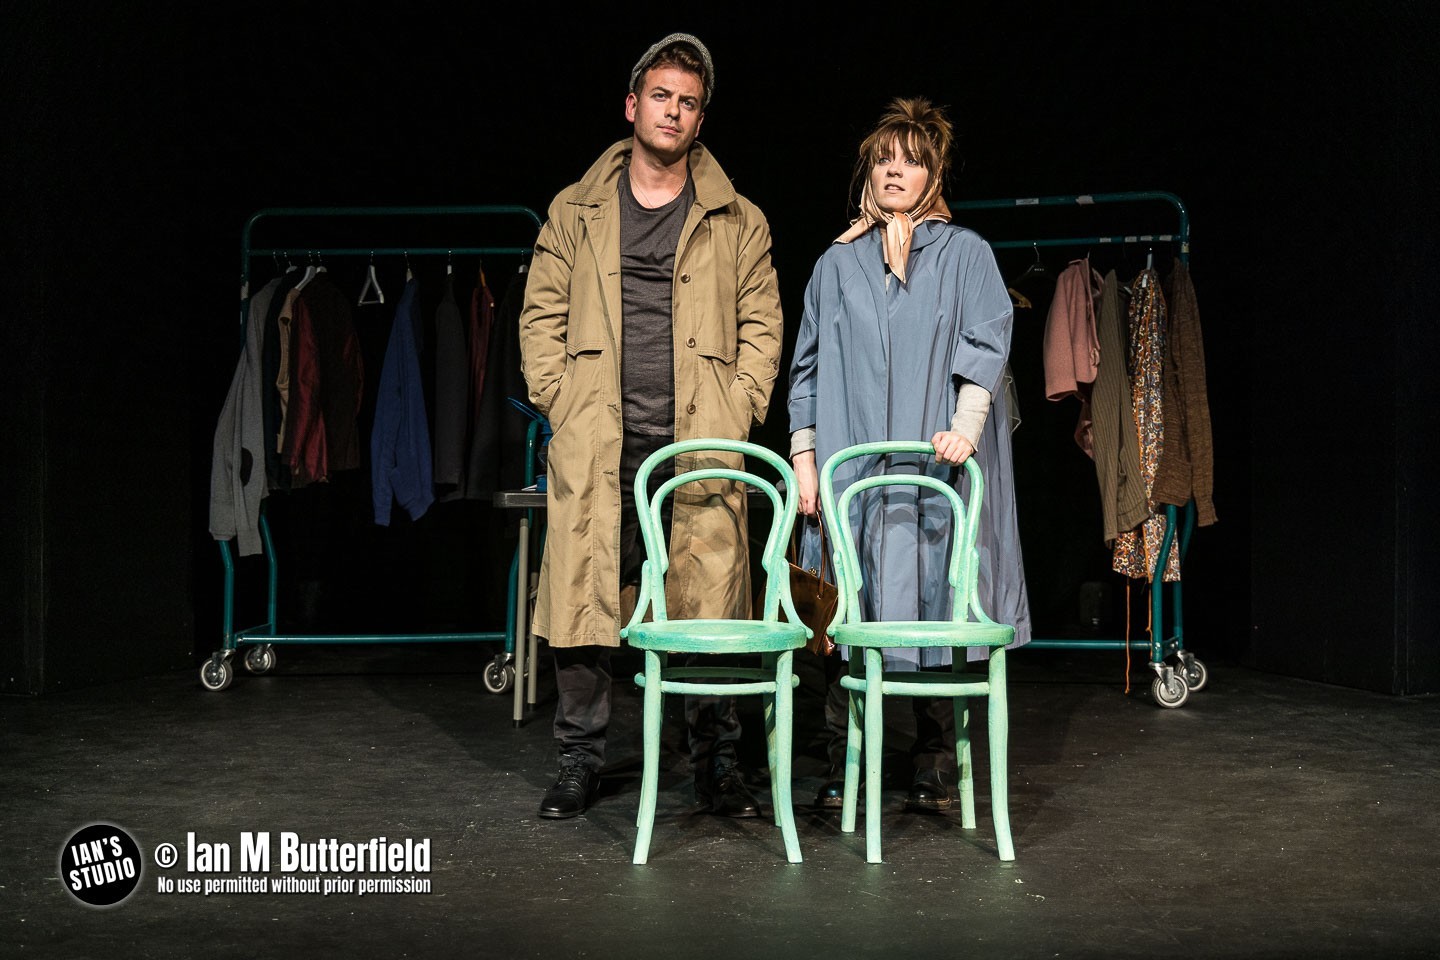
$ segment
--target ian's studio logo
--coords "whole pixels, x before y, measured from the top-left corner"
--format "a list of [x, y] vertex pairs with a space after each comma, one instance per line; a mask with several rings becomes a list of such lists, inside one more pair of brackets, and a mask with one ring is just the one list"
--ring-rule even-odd
[[94, 907], [109, 907], [119, 904], [132, 894], [139, 884], [142, 871], [142, 857], [137, 843], [123, 829], [110, 824], [98, 823], [80, 829], [68, 839], [60, 855], [60, 877], [67, 890], [79, 901]]

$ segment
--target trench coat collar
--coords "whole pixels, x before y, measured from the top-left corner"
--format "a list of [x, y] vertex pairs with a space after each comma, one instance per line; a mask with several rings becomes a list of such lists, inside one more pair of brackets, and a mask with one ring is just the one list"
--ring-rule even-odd
[[[600, 206], [616, 197], [619, 178], [629, 165], [633, 148], [633, 139], [627, 138], [614, 144], [601, 155], [581, 179], [569, 202], [581, 206]], [[698, 141], [693, 143], [688, 155], [690, 176], [695, 186], [695, 202], [708, 212], [732, 204], [738, 198], [728, 177], [710, 152]]]

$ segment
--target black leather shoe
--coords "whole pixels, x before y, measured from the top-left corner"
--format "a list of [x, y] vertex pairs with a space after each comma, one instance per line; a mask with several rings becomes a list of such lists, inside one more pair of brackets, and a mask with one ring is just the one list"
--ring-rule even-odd
[[937, 770], [921, 770], [916, 773], [908, 794], [906, 804], [907, 809], [918, 812], [938, 812], [948, 809], [952, 802], [949, 790]]
[[708, 780], [697, 778], [695, 786], [697, 801], [715, 815], [736, 818], [758, 817], [760, 813], [759, 803], [745, 785], [736, 769], [729, 769]]
[[814, 807], [823, 809], [842, 809], [843, 803], [844, 779], [832, 779], [822, 784], [815, 798]]
[[573, 818], [584, 812], [593, 800], [599, 780], [598, 772], [583, 761], [562, 758], [557, 781], [543, 796], [538, 813], [540, 818], [557, 819]]

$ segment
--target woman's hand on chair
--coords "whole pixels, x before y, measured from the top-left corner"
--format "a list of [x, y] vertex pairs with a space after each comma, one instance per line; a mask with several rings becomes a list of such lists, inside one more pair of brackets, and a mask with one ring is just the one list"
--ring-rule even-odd
[[961, 465], [974, 453], [974, 447], [970, 440], [959, 433], [952, 431], [942, 431], [936, 433], [930, 441], [935, 450], [935, 454], [937, 462], [944, 465]]
[[819, 517], [818, 477], [815, 453], [813, 449], [796, 454], [792, 459], [797, 483], [799, 499], [798, 512], [809, 517]]

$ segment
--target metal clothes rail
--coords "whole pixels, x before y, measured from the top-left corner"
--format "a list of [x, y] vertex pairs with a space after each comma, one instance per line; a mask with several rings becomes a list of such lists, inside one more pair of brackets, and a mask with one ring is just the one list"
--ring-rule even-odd
[[[1151, 580], [1151, 638], [1147, 641], [1116, 639], [1032, 639], [1026, 646], [1037, 649], [1124, 649], [1149, 650], [1151, 669], [1155, 672], [1151, 695], [1160, 706], [1171, 708], [1182, 706], [1192, 692], [1197, 692], [1208, 683], [1208, 668], [1184, 647], [1182, 582], [1178, 580], [1170, 584], [1171, 631], [1165, 631], [1163, 566], [1179, 527], [1179, 549], [1182, 568], [1195, 525], [1196, 509], [1193, 500], [1180, 509], [1173, 505], [1165, 505], [1166, 527]], [[1190, 223], [1187, 209], [1178, 195], [1163, 191], [1123, 192], [950, 202], [950, 210], [1024, 210], [1046, 208], [1071, 208], [1118, 204], [1166, 203], [1174, 208], [1178, 226], [1174, 233], [1156, 233], [1037, 238], [990, 241], [992, 249], [1011, 249], [1049, 247], [1090, 247], [1111, 244], [1176, 243], [1180, 260], [1188, 263], [1190, 250]]]
[[1151, 242], [1173, 242], [1178, 244], [1180, 260], [1187, 262], [1189, 257], [1190, 227], [1188, 211], [1178, 195], [1164, 191], [1133, 191], [1122, 192], [988, 200], [959, 201], [948, 204], [952, 210], [1003, 209], [1020, 209], [1054, 207], [1070, 208], [1114, 204], [1131, 204], [1154, 201], [1167, 203], [1174, 207], [1179, 222], [1175, 233], [1153, 233], [1061, 238], [990, 241], [990, 247], [998, 249], [1063, 246], [1089, 246]]
[[[262, 507], [260, 529], [267, 566], [267, 622], [239, 630], [234, 627], [235, 565], [229, 540], [218, 542], [224, 569], [223, 645], [199, 669], [202, 686], [213, 691], [223, 690], [231, 684], [235, 672], [231, 659], [241, 647], [246, 648], [241, 660], [249, 673], [260, 675], [274, 669], [276, 644], [366, 644], [418, 642], [491, 642], [503, 639], [506, 649], [486, 668], [486, 687], [498, 693], [514, 682], [515, 668], [510, 662], [516, 646], [514, 609], [510, 611], [504, 631], [460, 633], [304, 635], [278, 634], [278, 565], [269, 526]], [[377, 219], [407, 217], [433, 221], [437, 218], [470, 218], [515, 217], [528, 218], [538, 233], [543, 221], [530, 207], [506, 205], [473, 205], [467, 206], [281, 207], [262, 209], [249, 218], [243, 230], [241, 244], [241, 343], [248, 314], [250, 267], [254, 258], [299, 255], [342, 257], [465, 255], [529, 255], [533, 246], [373, 247], [312, 247], [303, 245], [254, 247], [251, 236], [261, 220], [323, 220], [327, 218]], [[508, 604], [522, 603], [517, 568], [519, 553], [511, 565]]]

